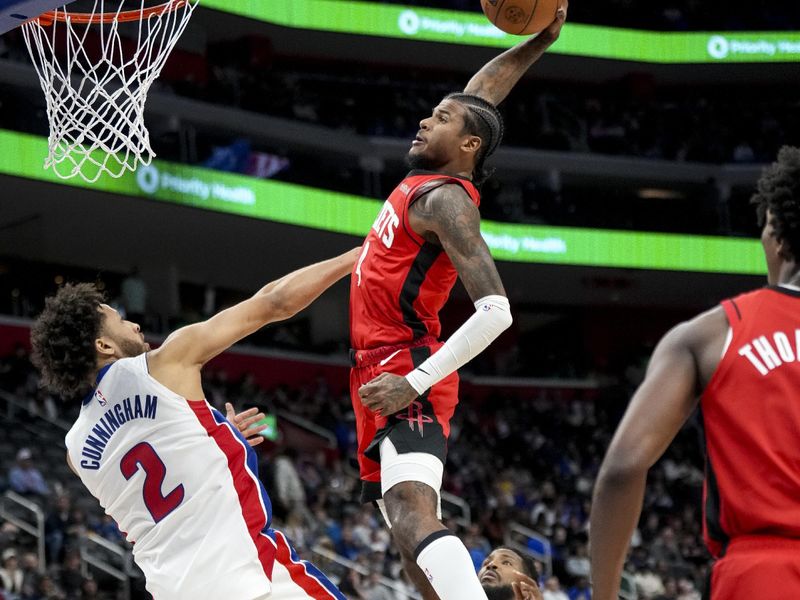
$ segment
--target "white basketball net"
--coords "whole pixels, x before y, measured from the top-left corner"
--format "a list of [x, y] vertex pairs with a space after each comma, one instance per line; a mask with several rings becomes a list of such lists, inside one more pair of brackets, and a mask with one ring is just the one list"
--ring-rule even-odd
[[[145, 0], [94, 0], [93, 16], [111, 13], [111, 23], [82, 24], [63, 7], [55, 11], [58, 18], [51, 20], [43, 16], [23, 24], [23, 34], [46, 97], [48, 118], [50, 123], [49, 152], [44, 165], [62, 179], [80, 177], [89, 182], [95, 182], [105, 174], [117, 178], [141, 164], [148, 165], [155, 155], [150, 145], [149, 134], [144, 122], [144, 108], [150, 86], [159, 75], [176, 42], [184, 30], [199, 0], [169, 0], [159, 11], [145, 5]], [[130, 8], [131, 1], [140, 19], [122, 25], [129, 37], [120, 36], [120, 18], [124, 4]], [[87, 52], [87, 40], [100, 47]], [[138, 38], [132, 38], [138, 28]]]

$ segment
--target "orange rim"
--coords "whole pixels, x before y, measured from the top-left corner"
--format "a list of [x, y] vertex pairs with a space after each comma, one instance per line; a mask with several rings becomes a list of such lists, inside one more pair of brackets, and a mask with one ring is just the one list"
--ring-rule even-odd
[[48, 11], [38, 17], [38, 22], [42, 25], [47, 26], [52, 25], [54, 21], [64, 22], [68, 20], [77, 24], [111, 24], [117, 22], [130, 22], [144, 20], [152, 16], [159, 16], [179, 9], [189, 4], [190, 0], [170, 0], [166, 3], [156, 6], [137, 10], [103, 13], [69, 13], [63, 10], [59, 11]]

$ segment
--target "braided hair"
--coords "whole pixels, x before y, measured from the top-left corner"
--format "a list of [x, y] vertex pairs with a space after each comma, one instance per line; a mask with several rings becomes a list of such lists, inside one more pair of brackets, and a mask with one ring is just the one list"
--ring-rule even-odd
[[466, 109], [464, 120], [464, 132], [481, 138], [482, 145], [477, 154], [473, 178], [476, 185], [484, 183], [492, 173], [485, 168], [485, 160], [494, 153], [502, 141], [504, 134], [504, 124], [502, 116], [498, 110], [493, 104], [478, 96], [464, 93], [451, 93], [443, 99], [461, 103]]

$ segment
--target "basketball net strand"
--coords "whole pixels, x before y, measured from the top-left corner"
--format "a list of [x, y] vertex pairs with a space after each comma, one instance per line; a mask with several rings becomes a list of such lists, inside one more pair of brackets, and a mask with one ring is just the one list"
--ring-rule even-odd
[[[149, 165], [154, 156], [144, 118], [144, 109], [149, 89], [160, 73], [177, 41], [185, 29], [199, 0], [189, 0], [174, 9], [166, 9], [145, 16], [145, 0], [139, 0], [141, 18], [134, 50], [120, 34], [118, 18], [106, 25], [75, 25], [64, 7], [57, 9], [52, 24], [45, 24], [36, 18], [23, 25], [23, 34], [46, 98], [48, 120], [50, 124], [49, 151], [43, 167], [50, 168], [61, 179], [80, 177], [92, 184], [105, 174], [117, 179], [140, 164]], [[99, 28], [100, 56], [90, 56], [85, 45], [92, 27]], [[118, 17], [126, 0], [95, 0], [92, 15], [106, 14], [106, 4], [119, 4], [114, 13]]]

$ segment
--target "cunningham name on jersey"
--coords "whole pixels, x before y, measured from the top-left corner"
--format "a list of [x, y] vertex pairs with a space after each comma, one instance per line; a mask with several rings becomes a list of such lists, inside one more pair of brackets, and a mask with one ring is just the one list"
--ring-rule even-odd
[[[82, 469], [96, 470], [100, 468], [104, 450], [115, 433], [128, 423], [137, 419], [148, 419], [155, 420], [157, 415], [158, 399], [156, 395], [144, 394], [142, 395], [133, 395], [113, 404], [95, 424], [92, 428], [84, 443], [81, 454], [83, 458], [79, 464]], [[92, 399], [97, 401], [101, 406], [108, 406], [108, 401], [101, 391], [97, 388]]]

